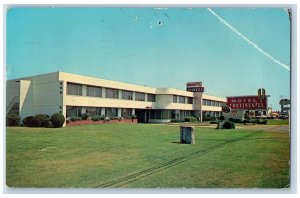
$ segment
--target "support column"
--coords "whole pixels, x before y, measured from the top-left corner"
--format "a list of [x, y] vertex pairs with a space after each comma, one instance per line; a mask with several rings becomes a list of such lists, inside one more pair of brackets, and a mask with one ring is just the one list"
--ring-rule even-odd
[[[106, 91], [105, 88], [102, 87], [102, 98], [105, 98], [107, 96], [105, 95]], [[103, 113], [103, 115], [104, 115], [104, 114]]]
[[87, 86], [86, 85], [82, 85], [82, 96], [87, 96]]
[[135, 109], [133, 107], [132, 111], [132, 115], [135, 115]]
[[120, 108], [118, 108], [117, 117], [121, 117], [121, 115], [122, 109]]
[[101, 108], [101, 116], [104, 115], [105, 115], [105, 108]]

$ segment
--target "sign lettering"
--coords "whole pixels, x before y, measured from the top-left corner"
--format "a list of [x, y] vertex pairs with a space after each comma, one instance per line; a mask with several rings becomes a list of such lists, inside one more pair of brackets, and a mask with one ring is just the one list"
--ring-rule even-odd
[[253, 109], [251, 110], [258, 109], [267, 109], [267, 101], [266, 97], [260, 101], [258, 97], [259, 96], [238, 96], [236, 97], [227, 97], [227, 105], [232, 109]]

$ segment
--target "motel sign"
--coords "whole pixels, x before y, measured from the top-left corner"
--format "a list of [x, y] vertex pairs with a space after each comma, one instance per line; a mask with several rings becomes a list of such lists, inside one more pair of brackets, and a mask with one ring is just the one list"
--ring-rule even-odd
[[236, 97], [227, 97], [227, 105], [232, 109], [241, 109], [248, 110], [263, 109], [267, 109], [267, 101], [266, 97], [260, 101], [259, 97], [257, 96], [238, 96]]
[[204, 87], [202, 86], [202, 82], [189, 82], [187, 83], [187, 87], [186, 91], [195, 92], [204, 92]]

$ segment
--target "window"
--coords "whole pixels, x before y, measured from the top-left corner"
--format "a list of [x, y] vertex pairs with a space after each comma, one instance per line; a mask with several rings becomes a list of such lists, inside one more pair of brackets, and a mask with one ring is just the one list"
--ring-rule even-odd
[[87, 96], [98, 97], [102, 97], [102, 88], [93, 86], [87, 86]]
[[162, 119], [171, 119], [171, 110], [162, 110]]
[[211, 101], [211, 106], [215, 106], [215, 101]]
[[206, 105], [206, 101], [208, 100], [204, 99], [202, 101], [202, 105]]
[[151, 102], [155, 102], [156, 100], [156, 96], [153, 94], [148, 94], [148, 101]]
[[86, 109], [86, 113], [90, 114], [88, 115], [91, 116], [100, 116], [101, 114], [101, 108], [99, 107], [87, 107]]
[[173, 95], [173, 103], [177, 103], [177, 96], [175, 95]]
[[122, 115], [120, 116], [124, 117], [127, 117], [132, 115], [132, 109], [123, 108], [122, 111]]
[[179, 96], [179, 103], [185, 103], [185, 97], [183, 96]]
[[193, 104], [193, 98], [192, 97], [188, 97], [188, 104]]
[[209, 100], [207, 100], [207, 104], [205, 105], [210, 106], [211, 106], [211, 101]]
[[106, 88], [106, 98], [110, 98], [117, 99], [119, 98], [119, 90], [115, 89]]
[[67, 94], [70, 95], [77, 95], [82, 96], [82, 85], [78, 84], [71, 83], [67, 83]]
[[117, 117], [117, 110], [119, 109], [115, 108], [106, 108], [105, 111], [105, 115], [109, 117]]
[[71, 106], [67, 106], [66, 111], [66, 115], [67, 119], [69, 117], [75, 116], [78, 117], [82, 116], [81, 115], [82, 108], [80, 107]]
[[135, 100], [140, 101], [145, 101], [145, 93], [136, 92], [135, 96]]
[[122, 90], [122, 99], [131, 100], [133, 99], [133, 92], [129, 91]]

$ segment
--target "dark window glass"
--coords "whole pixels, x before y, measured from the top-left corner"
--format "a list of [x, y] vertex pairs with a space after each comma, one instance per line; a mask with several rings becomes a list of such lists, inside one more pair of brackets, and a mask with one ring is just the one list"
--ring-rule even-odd
[[173, 95], [173, 103], [177, 103], [177, 96], [175, 95]]
[[185, 103], [185, 97], [183, 96], [179, 96], [179, 103]]
[[145, 101], [145, 93], [136, 92], [135, 96], [135, 100], [138, 101]]
[[132, 109], [124, 108], [122, 110], [122, 117], [127, 117], [132, 115]]
[[151, 102], [155, 102], [156, 100], [156, 96], [153, 94], [148, 94], [148, 101]]
[[132, 91], [128, 91], [122, 90], [122, 99], [131, 100], [133, 99], [133, 92]]
[[70, 95], [77, 95], [82, 96], [82, 85], [78, 84], [71, 83], [67, 83], [67, 94]]
[[87, 96], [98, 97], [102, 97], [102, 88], [100, 87], [91, 86], [87, 86]]
[[66, 115], [67, 119], [69, 117], [75, 116], [78, 117], [82, 116], [81, 115], [82, 108], [80, 107], [71, 106], [67, 106], [66, 111]]
[[117, 110], [119, 109], [115, 108], [106, 108], [105, 111], [105, 115], [109, 117], [117, 117]]
[[87, 107], [86, 109], [86, 113], [90, 114], [88, 115], [91, 116], [101, 116], [101, 108], [99, 107]]
[[106, 98], [110, 98], [117, 99], [119, 98], [119, 90], [115, 89], [106, 88]]

